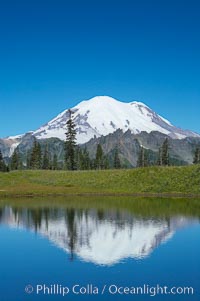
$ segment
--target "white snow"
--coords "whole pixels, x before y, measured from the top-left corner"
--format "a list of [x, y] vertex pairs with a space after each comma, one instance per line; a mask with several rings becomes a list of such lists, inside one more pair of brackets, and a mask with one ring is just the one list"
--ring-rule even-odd
[[[73, 116], [77, 129], [77, 142], [81, 144], [86, 142], [95, 136], [107, 135], [114, 132], [118, 129], [120, 129], [124, 132], [129, 129], [131, 132], [136, 134], [145, 131], [149, 133], [152, 131], [158, 131], [164, 134], [173, 136], [173, 138], [182, 139], [188, 136], [184, 131], [174, 127], [169, 121], [154, 112], [146, 105], [140, 102], [133, 102], [127, 103], [119, 101], [111, 97], [105, 96], [98, 96], [88, 100], [84, 100], [70, 110], [75, 111]], [[56, 137], [65, 141], [66, 123], [68, 114], [66, 110], [36, 131], [34, 133], [38, 139]], [[155, 116], [157, 120], [157, 124], [155, 121]], [[191, 132], [191, 135], [197, 135]]]
[[20, 139], [25, 135], [23, 134], [19, 134], [21, 135], [10, 136], [3, 139], [6, 139], [13, 140]]
[[13, 143], [10, 148], [10, 150], [9, 157], [11, 157], [17, 147], [20, 143], [22, 141], [18, 141], [20, 142]]
[[[88, 101], [81, 102], [76, 108], [78, 113], [83, 116], [88, 115], [87, 121], [90, 125], [92, 129], [96, 129], [96, 134], [100, 136], [105, 135], [112, 133], [117, 129], [122, 129], [125, 133], [129, 128], [133, 133], [137, 133], [137, 129], [140, 131], [145, 131], [149, 132], [159, 130], [168, 135], [169, 131], [164, 130], [152, 122], [151, 116], [147, 116], [148, 112], [146, 109], [146, 106], [143, 106], [141, 111], [138, 106], [142, 103], [132, 102], [134, 103], [126, 103], [118, 101], [110, 97], [104, 96], [101, 97], [96, 97]], [[116, 126], [114, 128], [112, 124]], [[87, 115], [87, 110], [89, 112]]]
[[14, 152], [14, 151], [21, 142], [24, 135], [23, 133], [22, 135], [10, 136], [4, 139], [5, 142], [9, 148], [7, 149], [9, 149], [7, 155], [7, 156], [11, 157]]

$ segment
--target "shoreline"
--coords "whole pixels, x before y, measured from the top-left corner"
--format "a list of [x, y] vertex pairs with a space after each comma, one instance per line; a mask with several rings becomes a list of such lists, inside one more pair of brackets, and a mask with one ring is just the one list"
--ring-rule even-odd
[[[105, 193], [101, 192], [93, 193], [86, 192], [84, 193], [48, 193], [44, 194], [40, 193], [36, 194], [32, 193], [19, 194], [21, 193], [11, 193], [1, 194], [0, 192], [0, 199], [3, 198], [11, 198], [9, 197], [18, 198], [35, 198], [39, 197], [43, 198], [48, 197], [95, 197], [131, 197], [152, 198], [199, 198], [200, 200], [200, 194], [182, 193]], [[1, 190], [0, 190], [1, 193], [3, 191]]]

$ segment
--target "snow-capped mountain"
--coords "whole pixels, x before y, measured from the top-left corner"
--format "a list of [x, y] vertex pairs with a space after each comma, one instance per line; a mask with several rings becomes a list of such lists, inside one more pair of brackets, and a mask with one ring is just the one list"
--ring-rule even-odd
[[[114, 132], [118, 129], [121, 129], [124, 133], [128, 130], [135, 134], [145, 131], [149, 133], [153, 131], [157, 131], [176, 139], [182, 139], [189, 136], [200, 137], [199, 135], [193, 132], [183, 130], [174, 126], [167, 120], [157, 114], [143, 103], [134, 101], [135, 102], [125, 103], [107, 96], [98, 96], [86, 101], [82, 101], [78, 105], [71, 109], [74, 113], [73, 118], [76, 124], [77, 134], [77, 142], [80, 144], [88, 142], [91, 138], [96, 137], [104, 136]], [[60, 138], [61, 140], [65, 140], [66, 122], [69, 117], [68, 109], [64, 111], [52, 120], [34, 132], [33, 135], [38, 139], [42, 139], [54, 137]]]
[[[170, 137], [174, 142], [176, 139], [178, 144], [182, 144], [183, 138], [192, 139], [186, 137], [193, 137], [193, 139], [199, 139], [200, 135], [191, 131], [181, 129], [174, 126], [167, 120], [156, 113], [143, 103], [134, 101], [129, 103], [122, 102], [107, 96], [98, 96], [89, 100], [83, 101], [71, 109], [73, 113], [73, 119], [76, 125], [77, 135], [77, 143], [81, 144], [89, 142], [92, 138], [98, 138], [102, 136], [107, 136], [115, 133], [120, 130], [124, 135], [129, 130], [131, 135], [142, 135], [146, 133], [150, 135], [154, 133]], [[38, 139], [57, 138], [61, 139], [61, 145], [66, 138], [66, 123], [69, 117], [69, 111], [66, 109], [52, 120], [35, 131], [16, 136], [8, 137], [0, 140], [0, 149], [5, 157], [10, 158], [16, 147], [20, 148], [20, 152], [24, 154], [31, 148], [34, 136]], [[193, 149], [196, 145], [196, 141], [191, 141], [191, 145], [187, 151], [180, 159], [186, 162], [191, 163], [193, 160]], [[138, 142], [145, 147], [157, 151], [159, 146], [164, 141], [157, 141], [153, 148], [147, 143], [143, 139], [136, 138], [143, 141]], [[60, 147], [60, 158], [62, 161], [62, 151]], [[181, 145], [178, 149], [183, 148]], [[134, 162], [130, 163], [135, 166]], [[115, 140], [115, 148], [117, 142]]]

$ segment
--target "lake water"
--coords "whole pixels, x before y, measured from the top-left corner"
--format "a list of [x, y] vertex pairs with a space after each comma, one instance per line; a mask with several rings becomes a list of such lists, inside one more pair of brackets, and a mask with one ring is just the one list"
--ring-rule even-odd
[[75, 200], [4, 200], [0, 201], [0, 301], [57, 300], [160, 300], [167, 300], [200, 301], [200, 200], [153, 200], [117, 199], [109, 198], [90, 200], [80, 198]]

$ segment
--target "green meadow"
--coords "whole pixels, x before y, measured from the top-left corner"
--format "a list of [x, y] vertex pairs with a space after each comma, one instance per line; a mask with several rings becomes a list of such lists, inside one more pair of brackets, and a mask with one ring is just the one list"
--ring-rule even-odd
[[192, 165], [194, 166], [170, 167], [153, 167], [118, 170], [64, 171], [35, 170], [21, 171], [14, 171], [7, 173], [0, 173], [0, 196], [36, 196], [59, 195], [125, 195], [137, 194], [146, 196], [163, 195], [172, 195], [200, 196], [200, 165]]

